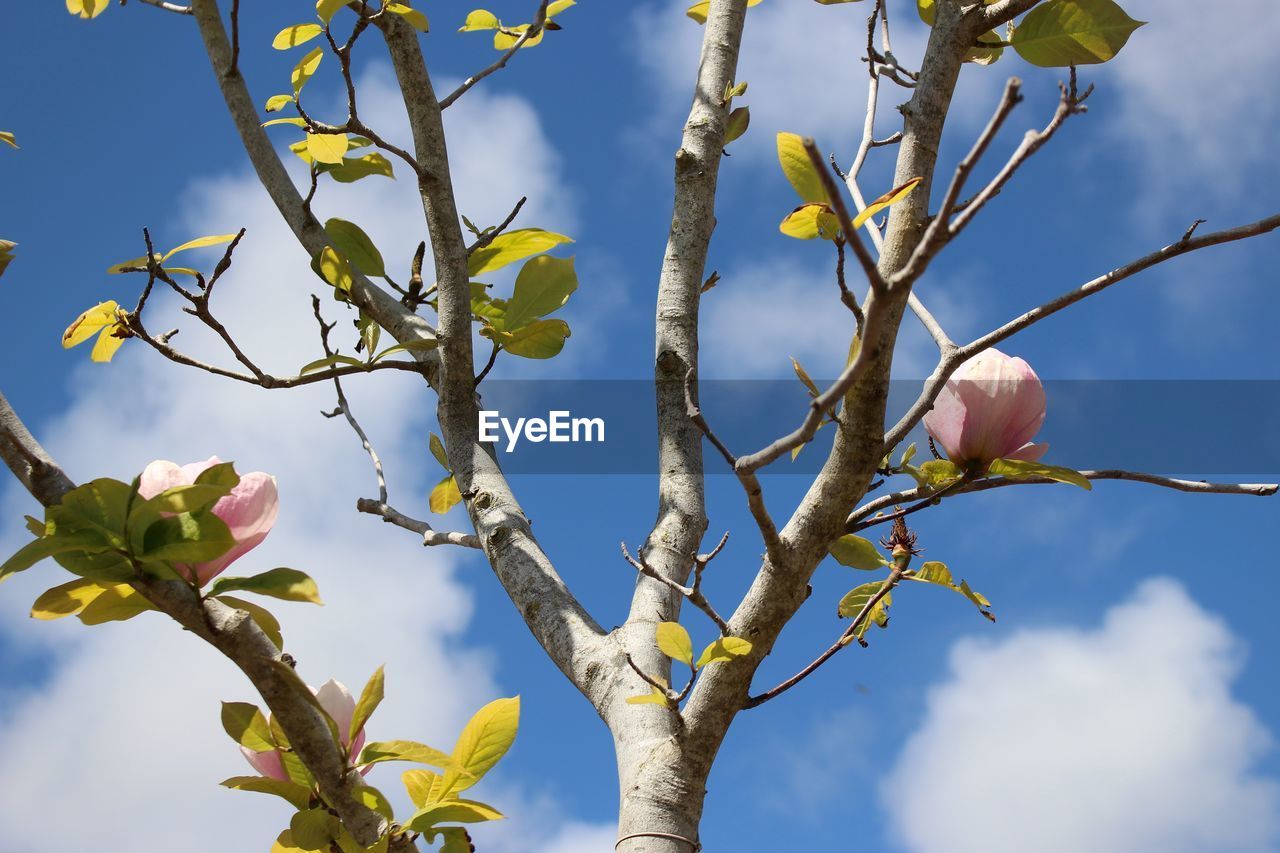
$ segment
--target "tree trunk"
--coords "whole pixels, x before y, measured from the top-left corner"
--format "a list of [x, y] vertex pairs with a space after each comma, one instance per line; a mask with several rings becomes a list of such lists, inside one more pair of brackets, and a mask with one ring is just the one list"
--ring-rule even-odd
[[699, 848], [699, 826], [706, 794], [706, 780], [711, 764], [710, 760], [697, 760], [688, 748], [682, 735], [633, 737], [615, 740], [620, 785], [619, 842], [616, 849], [621, 853], [691, 853]]

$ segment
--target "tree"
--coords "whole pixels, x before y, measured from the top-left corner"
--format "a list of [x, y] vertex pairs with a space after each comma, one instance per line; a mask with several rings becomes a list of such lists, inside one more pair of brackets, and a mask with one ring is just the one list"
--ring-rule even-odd
[[[1035, 483], [1130, 479], [1195, 493], [1274, 494], [1275, 486], [1199, 483], [1128, 471], [1074, 471], [1040, 462], [1025, 448], [1044, 414], [1033, 371], [993, 349], [1022, 329], [1168, 259], [1275, 230], [1280, 216], [1204, 235], [1193, 225], [1179, 239], [959, 346], [913, 291], [932, 263], [1068, 119], [1082, 112], [1091, 90], [1078, 88], [1076, 66], [1111, 60], [1138, 26], [1110, 0], [1005, 0], [969, 5], [947, 0], [917, 4], [933, 33], [918, 73], [901, 66], [891, 51], [887, 2], [876, 0], [867, 28], [868, 106], [863, 138], [846, 173], [833, 175], [813, 141], [785, 131], [778, 136], [779, 163], [803, 203], [782, 220], [783, 234], [834, 245], [839, 296], [856, 331], [844, 373], [823, 390], [795, 365], [812, 398], [796, 429], [754, 452], [736, 455], [718, 436], [698, 406], [698, 307], [716, 277], [706, 270], [721, 157], [750, 121], [736, 67], [749, 0], [695, 3], [689, 14], [705, 28], [694, 98], [676, 158], [673, 219], [657, 289], [655, 377], [660, 443], [659, 515], [645, 544], [624, 556], [638, 574], [628, 620], [606, 632], [577, 600], [536, 540], [491, 446], [479, 439], [476, 391], [497, 357], [548, 358], [559, 353], [570, 330], [553, 315], [577, 288], [573, 265], [545, 253], [568, 238], [534, 228], [511, 229], [521, 206], [496, 227], [475, 228], [456, 211], [441, 111], [553, 33], [572, 2], [540, 3], [529, 23], [513, 26], [480, 9], [467, 16], [463, 30], [491, 33], [500, 57], [443, 98], [436, 97], [420, 45], [427, 19], [407, 4], [317, 2], [316, 17], [280, 32], [274, 47], [299, 52], [290, 92], [270, 98], [265, 109], [305, 135], [290, 148], [310, 166], [310, 186], [300, 193], [279, 158], [239, 69], [238, 2], [227, 23], [214, 0], [193, 0], [192, 6], [143, 1], [195, 21], [233, 121], [260, 181], [337, 300], [358, 309], [359, 358], [338, 353], [319, 300], [313, 304], [326, 356], [286, 378], [265, 373], [214, 315], [213, 294], [245, 233], [201, 238], [160, 253], [147, 237], [144, 255], [112, 268], [147, 280], [133, 309], [103, 302], [76, 319], [63, 342], [73, 346], [95, 336], [94, 360], [108, 360], [121, 343], [135, 337], [169, 360], [269, 389], [333, 381], [339, 407], [381, 468], [340, 383], [376, 369], [417, 373], [437, 394], [441, 438], [431, 446], [448, 473], [431, 497], [435, 510], [464, 502], [475, 532], [442, 532], [391, 507], [386, 491], [359, 507], [434, 544], [480, 549], [545, 652], [603, 718], [614, 738], [620, 779], [619, 851], [684, 851], [696, 846], [706, 778], [736, 715], [780, 695], [886, 618], [893, 591], [906, 581], [946, 585], [989, 613], [989, 603], [936, 560], [920, 564], [908, 517], [962, 493]], [[0, 571], [13, 573], [51, 555], [93, 589], [95, 607], [118, 619], [156, 608], [215, 647], [246, 672], [273, 716], [236, 704], [223, 716], [229, 730], [250, 752], [280, 755], [286, 778], [242, 784], [281, 793], [299, 809], [282, 848], [409, 849], [446, 825], [445, 845], [466, 843], [454, 824], [492, 817], [485, 806], [456, 796], [497, 760], [515, 733], [509, 704], [485, 710], [451, 755], [418, 745], [352, 747], [382, 688], [376, 674], [347, 719], [306, 690], [273, 637], [272, 617], [226, 592], [245, 590], [304, 600], [315, 598], [314, 582], [299, 573], [210, 581], [183, 568], [223, 559], [239, 541], [217, 508], [248, 479], [218, 465], [164, 490], [96, 479], [78, 489], [0, 400], [0, 451], [15, 474], [48, 509], [31, 543]], [[989, 65], [1010, 49], [1032, 64], [1071, 68], [1056, 110], [1042, 130], [1030, 132], [991, 181], [973, 193], [969, 179], [1021, 99], [1021, 83], [1012, 78], [972, 151], [934, 185], [940, 136], [964, 62]], [[354, 222], [316, 219], [310, 203], [326, 183], [387, 175], [409, 171], [421, 192], [428, 235], [403, 288], [393, 279], [374, 241]], [[708, 442], [739, 478], [765, 553], [752, 587], [731, 612], [707, 600], [700, 580], [721, 546], [702, 551], [707, 530], [703, 449]], [[851, 590], [839, 607], [850, 622], [830, 649], [776, 687], [751, 683], [758, 667], [807, 596], [809, 579], [828, 553], [847, 566], [887, 573]], [[413, 148], [400, 147], [361, 120], [350, 55], [374, 36], [385, 40], [409, 116]], [[221, 337], [239, 368], [198, 362], [143, 325], [147, 298], [159, 284], [189, 302], [189, 313]], [[940, 350], [938, 364], [905, 417], [886, 423], [889, 376], [902, 320], [910, 308]], [[817, 440], [828, 424], [825, 463], [799, 507], [779, 526], [765, 500], [760, 471]], [[418, 759], [442, 772], [417, 778], [419, 812], [396, 824], [353, 767], [391, 758]], [[349, 100], [346, 120], [332, 125], [311, 116], [300, 95], [321, 62], [337, 63]], [[873, 147], [898, 146], [894, 186], [867, 205], [858, 178]], [[874, 121], [882, 84], [911, 90], [899, 131], [878, 139]], [[721, 635], [699, 655], [679, 619], [686, 598]], [[221, 244], [226, 252], [211, 273], [168, 265], [175, 252]], [[947, 455], [919, 465], [903, 441], [922, 420]], [[475, 277], [523, 261], [511, 298], [492, 298]], [[1012, 394], [1011, 406], [998, 415], [969, 393], [993, 383]], [[880, 475], [911, 477], [914, 487], [869, 498]], [[106, 8], [101, 0], [68, 0], [71, 12], [93, 18]], [[859, 532], [891, 523], [882, 551]], [[491, 347], [484, 362], [474, 352], [476, 327]], [[863, 279], [850, 284], [844, 272], [851, 253]], [[476, 759], [491, 727], [499, 745]], [[428, 242], [436, 282], [423, 275]], [[76, 596], [67, 611], [91, 612]]]

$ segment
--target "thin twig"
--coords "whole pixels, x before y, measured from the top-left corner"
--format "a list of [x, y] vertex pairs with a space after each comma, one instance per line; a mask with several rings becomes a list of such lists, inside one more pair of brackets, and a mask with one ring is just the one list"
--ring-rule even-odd
[[1280, 213], [1249, 224], [1178, 241], [1098, 277], [1027, 312], [965, 345], [944, 354], [926, 383], [921, 395], [908, 411], [885, 436], [885, 451], [891, 451], [915, 427], [929, 410], [952, 373], [966, 360], [1008, 338], [1018, 332], [1078, 302], [1136, 274], [1170, 259], [1204, 248], [1265, 234], [1280, 228]]
[[498, 225], [485, 231], [467, 249], [467, 256], [471, 255], [478, 250], [486, 247], [491, 244], [494, 239], [505, 231], [515, 219], [527, 201], [527, 197], [522, 196], [504, 220]]
[[440, 110], [446, 109], [480, 81], [506, 66], [507, 62], [524, 46], [526, 42], [541, 33], [546, 23], [546, 14], [549, 0], [541, 0], [533, 21], [526, 30], [499, 59], [478, 73], [469, 77], [452, 92], [439, 102]]
[[828, 197], [831, 207], [838, 218], [846, 241], [853, 250], [863, 268], [869, 284], [873, 292], [882, 292], [886, 288], [886, 284], [877, 267], [876, 263], [862, 242], [859, 232], [853, 226], [852, 218], [849, 214], [842, 192], [812, 138], [806, 138], [803, 142], [804, 147]]
[[681, 595], [710, 618], [718, 627], [722, 636], [730, 636], [728, 624], [701, 591], [702, 575], [707, 565], [720, 551], [729, 536], [727, 532], [716, 548], [710, 554], [698, 556], [695, 560], [693, 586], [687, 587], [667, 577], [648, 564], [641, 552], [637, 552], [638, 559], [632, 557], [625, 542], [619, 544], [625, 561], [642, 575], [659, 582]]
[[453, 545], [478, 549], [482, 547], [478, 536], [459, 532], [435, 531], [429, 523], [406, 516], [385, 503], [365, 498], [357, 499], [356, 508], [360, 512], [381, 517], [386, 522], [418, 534], [422, 536], [423, 546]]
[[185, 6], [169, 2], [165, 0], [138, 0], [143, 4], [171, 12], [184, 15], [192, 15], [193, 13], [191, 6]]
[[838, 639], [812, 662], [796, 674], [772, 688], [756, 696], [749, 697], [743, 705], [744, 709], [754, 708], [780, 695], [801, 682], [842, 649], [849, 645], [861, 626], [875, 607], [896, 586], [903, 576], [904, 568], [895, 567], [879, 588], [864, 605], [851, 623], [842, 633]]
[[[1268, 496], [1276, 494], [1280, 484], [1237, 484], [1179, 479], [1146, 473], [1114, 469], [1099, 470], [1081, 470], [1080, 474], [1090, 481], [1116, 480], [1137, 482], [1190, 493], [1205, 494]], [[846, 521], [846, 532], [856, 532], [898, 517], [897, 512], [882, 516], [875, 515], [886, 507], [918, 499], [929, 505], [944, 496], [944, 489], [934, 490], [926, 486], [885, 495], [871, 501], [854, 511]], [[945, 493], [951, 496], [1021, 485], [1046, 485], [1060, 482], [1042, 477], [1030, 477], [1025, 479], [991, 478], [972, 481], [946, 489]]]

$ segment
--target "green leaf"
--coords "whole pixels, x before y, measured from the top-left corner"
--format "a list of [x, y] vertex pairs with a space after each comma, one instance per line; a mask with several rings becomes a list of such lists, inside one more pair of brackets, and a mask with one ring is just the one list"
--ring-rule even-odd
[[304, 809], [309, 805], [311, 793], [309, 789], [295, 783], [261, 776], [237, 776], [225, 780], [219, 784], [230, 789], [271, 794], [283, 798], [298, 809]]
[[53, 535], [34, 540], [26, 544], [0, 566], [0, 582], [13, 574], [24, 571], [44, 559], [75, 551], [84, 551], [87, 544], [95, 551], [101, 551], [111, 546], [95, 531], [81, 531], [61, 536]]
[[1002, 476], [1012, 479], [1024, 479], [1032, 477], [1041, 477], [1077, 486], [1086, 490], [1092, 490], [1092, 484], [1088, 479], [1075, 470], [1059, 466], [1050, 465], [1040, 462], [1010, 459], [997, 459], [992, 462], [988, 469], [988, 476]]
[[808, 203], [828, 204], [830, 200], [827, 195], [820, 177], [808, 155], [804, 146], [802, 137], [793, 133], [782, 132], [777, 134], [777, 153], [784, 174], [802, 200]]
[[337, 817], [324, 808], [316, 808], [296, 812], [290, 822], [290, 830], [294, 844], [306, 851], [328, 851], [339, 833], [340, 825]]
[[223, 555], [235, 545], [235, 539], [224, 521], [209, 511], [195, 513], [185, 512], [159, 519], [148, 526], [142, 536], [142, 552], [140, 556], [152, 561], [160, 561], [189, 564], [207, 562]]
[[305, 573], [298, 570], [281, 567], [249, 577], [219, 577], [210, 588], [208, 595], [219, 595], [226, 592], [238, 591], [251, 592], [284, 600], [322, 604], [315, 581]]
[[1063, 67], [1071, 65], [1098, 64], [1112, 59], [1125, 45], [1132, 32], [1146, 23], [1131, 18], [1112, 0], [1049, 0], [1028, 13], [1014, 31], [1011, 41], [1013, 48], [1027, 61], [1040, 67]]
[[383, 350], [372, 358], [371, 362], [375, 363], [390, 355], [406, 352], [428, 352], [437, 349], [439, 344], [438, 340], [433, 338], [409, 341], [404, 343], [396, 344]]
[[706, 647], [696, 662], [695, 667], [700, 668], [710, 663], [725, 662], [750, 653], [752, 645], [749, 641], [737, 637], [727, 636], [718, 639]]
[[379, 742], [371, 742], [365, 745], [355, 762], [359, 767], [389, 761], [407, 761], [424, 764], [447, 770], [455, 766], [455, 761], [450, 755], [421, 743], [405, 740], [394, 740]]
[[656, 641], [659, 649], [671, 659], [693, 666], [693, 650], [691, 638], [686, 629], [677, 622], [664, 621], [659, 623], [656, 629]]
[[117, 547], [124, 545], [123, 533], [132, 492], [130, 485], [113, 479], [100, 478], [83, 485], [67, 493], [60, 504], [48, 511], [47, 517], [55, 521], [58, 534], [89, 529], [99, 531], [108, 542]]
[[558, 245], [574, 242], [567, 236], [535, 228], [529, 228], [505, 232], [497, 236], [486, 246], [477, 249], [469, 256], [468, 265], [469, 275], [474, 276], [502, 268], [514, 262], [546, 251]]
[[750, 119], [749, 107], [744, 106], [733, 109], [726, 120], [726, 127], [724, 144], [727, 145], [741, 137], [749, 127]]
[[961, 478], [965, 474], [961, 468], [948, 460], [935, 460], [927, 461], [916, 468], [921, 485], [937, 487], [945, 486]]
[[293, 91], [296, 96], [314, 74], [318, 68], [323, 58], [323, 48], [317, 47], [303, 57], [294, 68], [291, 74], [291, 79]]
[[453, 766], [446, 769], [448, 781], [447, 788], [452, 791], [466, 790], [480, 780], [508, 751], [517, 735], [520, 710], [519, 696], [494, 700], [480, 709], [465, 726], [456, 743], [452, 754]]
[[355, 158], [347, 157], [339, 164], [324, 164], [323, 171], [337, 181], [341, 183], [351, 183], [372, 175], [380, 175], [394, 179], [394, 171], [391, 163], [384, 155], [374, 152]]
[[846, 534], [834, 542], [830, 547], [829, 552], [840, 564], [860, 570], [875, 570], [890, 565], [890, 561], [881, 555], [875, 544], [864, 538], [851, 534]]
[[384, 697], [384, 667], [380, 665], [366, 684], [356, 705], [348, 733], [348, 741], [354, 741], [357, 735], [380, 704]]
[[[842, 618], [855, 618], [877, 593], [882, 585], [880, 581], [857, 586], [843, 597], [838, 606], [838, 615]], [[882, 628], [888, 624], [888, 609], [892, 602], [891, 593], [886, 593], [871, 609], [853, 635], [860, 641], [873, 623]]]
[[986, 597], [975, 591], [968, 585], [966, 581], [962, 580], [959, 586], [959, 591], [979, 609], [983, 616], [993, 622], [996, 621], [995, 617], [990, 611], [990, 602]]
[[130, 584], [122, 583], [106, 587], [88, 603], [78, 615], [79, 620], [85, 625], [90, 626], [115, 621], [126, 621], [140, 614], [158, 609]]
[[32, 605], [30, 614], [32, 618], [48, 621], [76, 614], [106, 590], [105, 586], [83, 578], [77, 579], [54, 587], [41, 594]]
[[427, 17], [421, 12], [403, 3], [391, 2], [384, 6], [385, 10], [394, 14], [400, 15], [403, 19], [417, 30], [424, 33], [429, 31], [429, 23]]
[[354, 366], [363, 366], [364, 362], [354, 357], [343, 355], [335, 355], [320, 359], [310, 362], [299, 369], [299, 374], [302, 375], [312, 372], [341, 365]]
[[422, 808], [427, 802], [434, 802], [440, 799], [439, 793], [442, 789], [443, 776], [434, 772], [415, 768], [406, 771], [401, 775], [401, 779], [415, 808]]
[[439, 823], [472, 823], [504, 819], [504, 815], [486, 804], [463, 799], [456, 799], [430, 804], [416, 812], [405, 825], [407, 829], [420, 832], [429, 830]]
[[355, 789], [355, 794], [361, 803], [371, 810], [376, 812], [389, 820], [393, 819], [393, 809], [387, 798], [375, 787], [366, 784]]
[[438, 463], [447, 471], [451, 470], [442, 440], [434, 433], [434, 432], [430, 433], [429, 444], [430, 451]]
[[131, 520], [140, 513], [144, 505], [158, 512], [169, 513], [194, 513], [210, 508], [230, 492], [230, 488], [214, 484], [193, 484], [173, 487], [145, 501], [139, 502], [131, 512]]
[[233, 702], [222, 702], [221, 720], [224, 730], [237, 743], [254, 752], [265, 752], [277, 750], [277, 744], [273, 741], [268, 723], [265, 717], [255, 705], [249, 703]]
[[908, 576], [914, 580], [950, 587], [954, 587], [952, 576], [946, 564], [936, 561], [928, 561]]
[[360, 336], [361, 346], [365, 352], [369, 354], [371, 364], [373, 360], [373, 354], [380, 340], [381, 328], [373, 318], [364, 311], [360, 311], [356, 322], [356, 326]]
[[438, 514], [445, 514], [454, 506], [461, 502], [462, 498], [456, 480], [452, 474], [448, 474], [433, 489], [429, 497], [429, 507], [431, 512]]
[[500, 344], [507, 352], [521, 357], [535, 359], [545, 359], [553, 357], [562, 351], [565, 341], [572, 334], [568, 324], [559, 319], [544, 319], [532, 322], [512, 333], [508, 333], [489, 326], [481, 327], [480, 334]]
[[0, 275], [2, 275], [7, 267], [13, 259], [12, 249], [18, 244], [11, 241], [0, 239]]
[[291, 25], [281, 30], [274, 38], [272, 42], [272, 47], [278, 50], [286, 50], [302, 44], [320, 35], [324, 31], [322, 26], [312, 23]]
[[367, 276], [382, 277], [386, 275], [384, 260], [376, 246], [364, 231], [355, 223], [338, 218], [331, 218], [325, 222], [324, 228], [336, 248], [353, 264]]
[[[245, 611], [253, 620], [268, 638], [279, 648], [283, 649], [283, 641], [279, 622], [268, 610], [254, 603], [230, 596], [223, 595], [215, 599], [230, 607]], [[277, 742], [283, 746], [287, 743], [276, 737]]]
[[512, 298], [508, 302], [502, 324], [502, 330], [514, 334], [534, 321], [561, 308], [578, 286], [573, 258], [561, 259], [548, 256], [540, 256], [528, 260], [521, 269], [516, 279]]

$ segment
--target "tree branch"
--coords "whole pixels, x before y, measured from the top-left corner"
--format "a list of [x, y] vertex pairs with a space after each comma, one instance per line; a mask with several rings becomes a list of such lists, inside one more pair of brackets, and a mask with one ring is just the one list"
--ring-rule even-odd
[[499, 70], [505, 67], [508, 62], [528, 41], [542, 32], [546, 22], [546, 14], [549, 0], [541, 0], [532, 23], [500, 58], [481, 71], [465, 80], [452, 92], [440, 101], [440, 110], [447, 108], [479, 82]]

